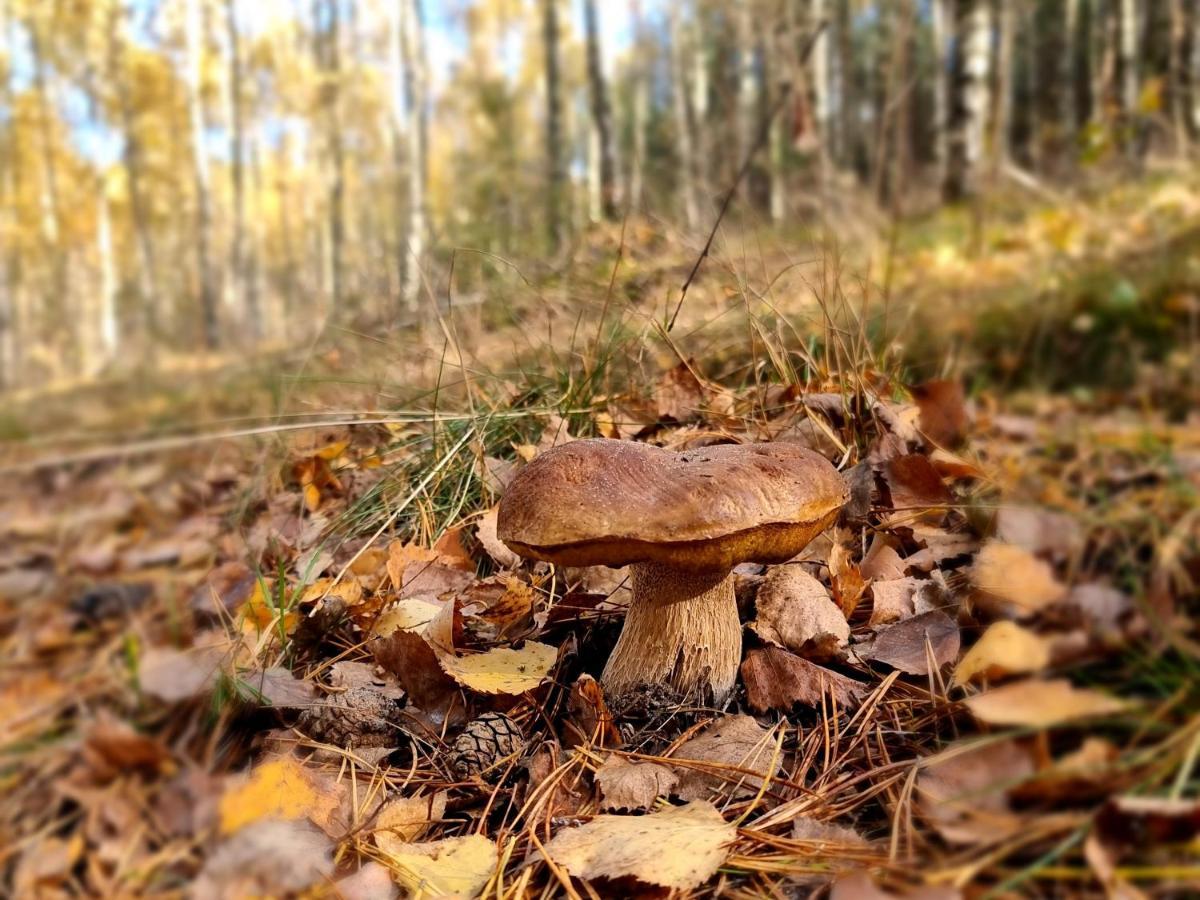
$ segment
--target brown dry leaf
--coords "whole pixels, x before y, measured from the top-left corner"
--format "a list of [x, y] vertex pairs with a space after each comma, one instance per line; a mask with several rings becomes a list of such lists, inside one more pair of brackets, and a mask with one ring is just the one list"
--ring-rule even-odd
[[439, 652], [438, 658], [443, 670], [460, 684], [480, 693], [493, 694], [520, 694], [533, 689], [544, 681], [557, 660], [557, 647], [527, 640], [521, 649], [494, 648], [481, 653], [460, 657]]
[[397, 797], [386, 801], [374, 819], [372, 829], [376, 845], [386, 853], [398, 844], [409, 843], [423, 836], [431, 824], [441, 821], [445, 814], [448, 797], [446, 790], [423, 796]]
[[650, 808], [658, 797], [666, 797], [673, 791], [678, 783], [678, 777], [671, 769], [656, 763], [630, 761], [612, 754], [594, 774], [601, 796], [600, 809], [605, 812], [619, 811], [640, 812]]
[[474, 583], [475, 577], [473, 573], [459, 568], [438, 563], [409, 564], [403, 574], [401, 587], [398, 593], [399, 600], [418, 596], [425, 599], [438, 599], [464, 590]]
[[860, 835], [854, 829], [834, 823], [821, 821], [805, 816], [798, 816], [792, 821], [791, 837], [795, 840], [837, 844], [853, 846], [866, 846], [868, 842]]
[[947, 505], [952, 502], [952, 495], [927, 457], [920, 454], [907, 454], [888, 461], [884, 474], [884, 479], [889, 489], [894, 520], [898, 522], [929, 521], [941, 518]]
[[663, 374], [653, 392], [653, 398], [655, 402], [659, 419], [670, 419], [681, 424], [699, 419], [706, 405], [706, 395], [705, 385], [693, 372], [694, 359], [685, 363], [681, 363]]
[[88, 729], [83, 743], [83, 755], [95, 780], [105, 781], [120, 774], [140, 770], [151, 772], [164, 771], [169, 767], [171, 753], [162, 742], [137, 731], [128, 723], [117, 718], [107, 711], [102, 711]]
[[1094, 632], [1107, 639], [1113, 639], [1119, 636], [1121, 629], [1121, 622], [1135, 607], [1134, 601], [1127, 593], [1104, 583], [1095, 582], [1074, 586], [1061, 603], [1065, 606], [1077, 608], [1085, 616]]
[[906, 567], [904, 562], [900, 555], [882, 534], [876, 534], [873, 539], [860, 565], [860, 571], [863, 577], [871, 581], [899, 579], [904, 576]]
[[1066, 594], [1066, 587], [1058, 581], [1049, 565], [1021, 547], [992, 540], [985, 542], [972, 566], [971, 578], [979, 594], [980, 605], [994, 614], [1025, 617], [1061, 600]]
[[677, 767], [681, 778], [676, 792], [683, 800], [700, 800], [730, 791], [733, 799], [752, 795], [762, 787], [763, 778], [772, 776], [771, 763], [775, 748], [771, 731], [764, 729], [752, 716], [730, 715], [717, 720], [677, 749], [672, 756], [672, 761], [690, 761], [706, 763], [703, 767]]
[[772, 566], [758, 590], [756, 600], [756, 620], [749, 625], [763, 641], [783, 647], [808, 658], [821, 660], [836, 656], [849, 641], [850, 629], [845, 617], [822, 584], [798, 565]]
[[872, 627], [887, 624], [909, 618], [915, 613], [914, 596], [925, 582], [913, 577], [899, 578], [873, 582], [870, 586], [873, 599], [873, 604], [869, 623]]
[[741, 667], [741, 676], [746, 687], [747, 703], [755, 711], [761, 713], [771, 710], [789, 711], [796, 703], [815, 707], [820, 706], [825, 695], [830, 695], [843, 710], [858, 707], [866, 688], [854, 680], [775, 647], [750, 649]]
[[1017, 546], [1033, 554], [1057, 560], [1067, 559], [1083, 548], [1084, 536], [1077, 520], [1066, 514], [1037, 507], [1003, 506], [997, 512], [995, 526], [996, 540]]
[[414, 543], [405, 544], [399, 541], [392, 541], [388, 547], [388, 557], [386, 568], [394, 590], [399, 591], [403, 585], [405, 572], [410, 565], [415, 564], [422, 565], [438, 561], [439, 555], [436, 551], [422, 547]]
[[311, 584], [305, 591], [301, 598], [301, 603], [313, 603], [327, 596], [339, 599], [349, 606], [359, 605], [363, 601], [364, 593], [364, 586], [357, 578], [346, 577], [336, 582], [334, 578], [321, 578]]
[[395, 900], [398, 896], [398, 887], [393, 881], [388, 869], [376, 861], [368, 860], [354, 873], [336, 880], [334, 884], [337, 900]]
[[1186, 844], [1195, 840], [1200, 833], [1200, 800], [1193, 797], [1173, 798], [1146, 796], [1112, 797], [1099, 814], [1096, 821], [1098, 831], [1108, 844], [1120, 847], [1157, 847], [1167, 844]]
[[207, 694], [220, 676], [227, 653], [212, 647], [198, 647], [187, 650], [162, 647], [149, 649], [140, 659], [138, 667], [138, 683], [142, 692], [168, 703], [179, 702]]
[[591, 675], [583, 673], [572, 686], [568, 702], [570, 718], [565, 725], [568, 746], [577, 746], [581, 744], [594, 744], [600, 747], [618, 748], [623, 742], [605, 698], [602, 688]]
[[446, 530], [434, 544], [433, 549], [438, 555], [438, 561], [444, 565], [474, 573], [475, 563], [463, 542], [463, 535], [467, 525], [457, 525]]
[[279, 666], [261, 670], [242, 671], [237, 676], [237, 683], [242, 695], [260, 704], [280, 709], [304, 709], [317, 702], [318, 696], [312, 682], [304, 679], [296, 678], [291, 671], [284, 667]]
[[189, 895], [196, 900], [226, 900], [234, 898], [294, 895], [329, 878], [333, 872], [333, 845], [325, 834], [305, 822], [268, 820], [252, 824], [220, 843], [209, 855]]
[[513, 575], [501, 576], [500, 582], [503, 586], [503, 592], [480, 613], [479, 617], [493, 625], [498, 635], [503, 635], [512, 628], [528, 622], [536, 597], [533, 588]]
[[390, 848], [385, 854], [384, 862], [392, 872], [396, 881], [413, 895], [438, 897], [451, 896], [468, 898], [477, 896], [490, 880], [499, 861], [499, 855], [494, 841], [478, 834], [473, 834], [429, 842], [400, 844]]
[[725, 860], [736, 837], [736, 827], [725, 822], [717, 809], [705, 801], [695, 801], [681, 807], [670, 807], [647, 816], [598, 815], [585, 825], [561, 830], [545, 847], [546, 854], [574, 877], [585, 879], [630, 877], [647, 884], [684, 891], [699, 887], [715, 874]]
[[963, 702], [978, 720], [994, 725], [1043, 728], [1081, 719], [1112, 715], [1129, 709], [1130, 703], [1097, 691], [1075, 687], [1065, 679], [1042, 680], [1028, 679], [998, 688], [967, 698]]
[[221, 834], [229, 835], [253, 823], [268, 819], [293, 820], [307, 818], [320, 825], [328, 821], [341, 803], [341, 794], [315, 772], [293, 758], [285, 757], [260, 764], [243, 777], [232, 781], [220, 799], [219, 809]]
[[911, 387], [911, 392], [919, 410], [919, 426], [922, 433], [933, 442], [943, 447], [949, 447], [961, 442], [966, 433], [968, 421], [966, 409], [965, 395], [961, 383], [955, 380], [931, 380]]
[[851, 561], [850, 552], [841, 542], [835, 540], [830, 548], [828, 562], [833, 596], [844, 616], [848, 620], [861, 600], [868, 585], [858, 566]]
[[458, 692], [457, 683], [442, 670], [434, 642], [449, 643], [448, 652], [453, 651], [454, 603], [438, 604], [412, 598], [392, 605], [380, 618], [376, 625], [369, 646], [377, 664], [395, 676], [404, 690], [421, 710], [436, 717], [444, 715], [454, 702]]
[[522, 559], [498, 538], [497, 527], [498, 506], [494, 506], [480, 517], [476, 523], [476, 536], [486, 553], [500, 566], [507, 569], [518, 569]]
[[953, 844], [972, 844], [997, 841], [1021, 828], [1024, 820], [1012, 810], [1007, 793], [1034, 774], [1033, 758], [1023, 746], [1011, 740], [953, 746], [922, 764], [917, 780], [918, 809], [944, 839]]
[[960, 635], [958, 625], [945, 613], [935, 610], [908, 619], [888, 627], [878, 635], [869, 653], [860, 654], [866, 658], [882, 662], [909, 675], [925, 675], [930, 673], [930, 660], [936, 669], [956, 661], [960, 647]]
[[970, 461], [943, 449], [937, 447], [928, 457], [936, 472], [943, 478], [952, 480], [957, 479], [981, 479], [984, 474], [983, 470]]
[[1036, 633], [1011, 621], [1003, 620], [990, 624], [978, 641], [962, 658], [955, 670], [954, 678], [957, 683], [963, 684], [981, 677], [995, 679], [1014, 674], [1038, 673], [1049, 665], [1051, 655], [1049, 642]]

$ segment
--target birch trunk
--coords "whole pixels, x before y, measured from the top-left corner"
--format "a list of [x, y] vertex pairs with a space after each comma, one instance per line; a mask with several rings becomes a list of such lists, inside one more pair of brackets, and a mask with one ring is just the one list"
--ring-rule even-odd
[[420, 0], [401, 0], [402, 63], [405, 74], [405, 95], [408, 177], [408, 207], [409, 217], [407, 238], [408, 250], [402, 293], [405, 305], [410, 312], [416, 312], [421, 287], [427, 235], [426, 188], [427, 105], [427, 74]]
[[[689, 177], [695, 179], [696, 203], [707, 193], [711, 193], [709, 183], [712, 173], [709, 134], [712, 126], [709, 120], [710, 100], [709, 50], [705, 11], [699, 0], [695, 0], [691, 30], [691, 45], [690, 62], [691, 74], [690, 107], [685, 104], [685, 109], [690, 109], [688, 120], [691, 131], [690, 141], [693, 149], [694, 169]], [[686, 83], [685, 64], [680, 65], [680, 84]]]
[[187, 0], [185, 23], [186, 76], [185, 81], [191, 136], [192, 174], [195, 197], [195, 245], [197, 274], [204, 343], [210, 349], [216, 348], [219, 342], [219, 320], [216, 283], [210, 252], [212, 208], [209, 168], [205, 146], [206, 123], [201, 91], [203, 40], [203, 13], [200, 0]]
[[632, 151], [628, 169], [627, 195], [629, 207], [634, 210], [641, 210], [644, 182], [644, 167], [646, 152], [646, 129], [648, 124], [650, 97], [650, 73], [649, 61], [651, 50], [642, 13], [640, 0], [630, 0], [630, 15], [633, 23], [634, 41], [634, 54], [632, 74], [630, 122]]
[[563, 240], [563, 207], [565, 175], [563, 165], [562, 140], [562, 113], [560, 87], [559, 32], [557, 17], [557, 0], [541, 0], [542, 12], [542, 30], [545, 76], [545, 156], [547, 189], [546, 194], [546, 227], [551, 246], [557, 248]]
[[930, 0], [930, 25], [934, 59], [934, 69], [932, 86], [935, 178], [939, 184], [944, 182], [948, 152], [949, 94], [948, 87], [951, 76], [949, 69], [950, 61], [948, 34], [948, 25], [952, 20], [947, 0]]
[[987, 0], [956, 0], [955, 21], [956, 47], [951, 112], [946, 180], [944, 184], [944, 196], [949, 201], [956, 201], [974, 194], [977, 190], [980, 164], [982, 160], [989, 102], [988, 84], [991, 26]]
[[113, 244], [107, 178], [101, 174], [98, 186], [97, 252], [100, 270], [100, 301], [97, 327], [99, 351], [93, 371], [97, 371], [115, 359], [119, 349], [119, 326], [117, 306], [118, 283]]
[[595, 152], [592, 158], [597, 167], [595, 174], [599, 191], [599, 214], [606, 220], [614, 220], [617, 212], [614, 159], [612, 141], [611, 112], [605, 75], [603, 70], [597, 9], [595, 0], [584, 0], [584, 7], [587, 55], [587, 73], [594, 134]]
[[258, 341], [262, 336], [263, 330], [260, 300], [250, 275], [251, 266], [247, 241], [246, 214], [246, 161], [245, 116], [243, 86], [243, 64], [238, 16], [238, 0], [225, 0], [225, 20], [229, 59], [228, 63], [230, 123], [230, 169], [232, 204], [232, 229], [229, 259], [231, 306], [246, 321], [252, 341]]
[[1117, 57], [1116, 61], [1119, 90], [1119, 106], [1121, 114], [1120, 130], [1123, 144], [1131, 157], [1137, 157], [1137, 109], [1139, 86], [1137, 58], [1137, 8], [1135, 0], [1116, 0]]
[[683, 45], [683, 31], [678, 4], [670, 4], [668, 13], [669, 21], [670, 58], [672, 71], [672, 102], [675, 121], [676, 141], [679, 163], [676, 171], [685, 220], [690, 230], [698, 226], [698, 216], [695, 174], [696, 170], [690, 106], [685, 66], [685, 49]]

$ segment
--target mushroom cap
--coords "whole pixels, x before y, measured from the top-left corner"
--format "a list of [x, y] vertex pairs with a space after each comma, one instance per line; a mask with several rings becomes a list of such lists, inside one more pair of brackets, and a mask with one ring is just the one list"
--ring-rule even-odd
[[642, 443], [605, 439], [573, 441], [543, 453], [521, 470], [506, 490], [498, 511], [498, 537], [522, 556], [569, 566], [607, 565], [617, 567], [640, 562], [657, 562], [694, 570], [730, 569], [740, 562], [780, 563], [792, 558], [833, 521], [848, 495], [844, 480], [827, 460], [811, 450], [789, 443], [718, 445], [678, 453]]

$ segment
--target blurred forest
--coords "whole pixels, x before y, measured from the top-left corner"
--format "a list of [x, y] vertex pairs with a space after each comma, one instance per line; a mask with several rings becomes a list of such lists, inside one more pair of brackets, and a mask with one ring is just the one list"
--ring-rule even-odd
[[[0, 388], [30, 387], [146, 366], [203, 348], [234, 353], [309, 340], [331, 321], [361, 330], [414, 326], [445, 300], [456, 247], [554, 270], [594, 223], [644, 217], [654, 229], [703, 239], [745, 158], [751, 161], [731, 216], [784, 225], [836, 219], [850, 204], [889, 217], [912, 215], [1013, 186], [1047, 193], [1084, 184], [1097, 172], [1136, 173], [1150, 159], [1187, 161], [1200, 134], [1200, 1], [1192, 0], [755, 0], [751, 2], [596, 0], [0, 0]], [[467, 295], [482, 288], [465, 277], [456, 287]]]

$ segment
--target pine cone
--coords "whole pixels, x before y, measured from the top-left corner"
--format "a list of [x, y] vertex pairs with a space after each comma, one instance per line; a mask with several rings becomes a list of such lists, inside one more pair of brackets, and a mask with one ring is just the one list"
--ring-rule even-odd
[[299, 728], [314, 739], [342, 747], [389, 747], [398, 745], [402, 719], [398, 701], [386, 692], [367, 687], [355, 687], [340, 693], [331, 694], [318, 704], [303, 711], [298, 722]]
[[458, 777], [463, 778], [482, 775], [489, 780], [496, 780], [502, 775], [507, 763], [524, 748], [525, 740], [516, 722], [506, 715], [490, 711], [469, 722], [455, 742], [450, 762]]

